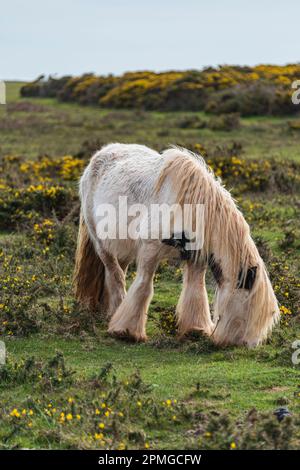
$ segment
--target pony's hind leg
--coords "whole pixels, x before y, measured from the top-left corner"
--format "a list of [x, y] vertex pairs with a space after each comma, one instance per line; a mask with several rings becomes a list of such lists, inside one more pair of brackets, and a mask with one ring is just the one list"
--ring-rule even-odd
[[120, 265], [116, 257], [104, 250], [100, 248], [98, 253], [105, 267], [105, 279], [104, 294], [102, 304], [102, 309], [106, 311], [104, 312], [108, 318], [112, 317], [123, 300], [126, 294], [125, 279], [126, 274]]
[[124, 337], [128, 337], [137, 341], [144, 341], [147, 339], [146, 334], [146, 325], [148, 308], [153, 295], [153, 277], [157, 266], [158, 258], [158, 250], [156, 245], [152, 246], [145, 243], [139, 253], [137, 267], [137, 274], [135, 279], [130, 287], [126, 296], [109, 323], [109, 333], [116, 336]]
[[207, 294], [205, 283], [205, 277], [206, 267], [196, 265], [189, 262], [186, 265], [183, 280], [183, 287], [177, 307], [176, 311], [179, 336], [183, 336], [188, 333], [194, 331], [201, 331], [208, 335], [211, 335], [214, 325], [211, 319]]

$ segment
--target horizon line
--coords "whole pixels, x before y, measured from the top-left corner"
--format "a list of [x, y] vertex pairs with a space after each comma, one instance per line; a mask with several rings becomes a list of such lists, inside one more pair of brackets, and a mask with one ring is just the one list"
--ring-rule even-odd
[[264, 65], [265, 66], [274, 66], [285, 67], [291, 65], [300, 65], [300, 58], [299, 61], [291, 62], [280, 63], [270, 62], [260, 62], [252, 65], [248, 64], [241, 64], [225, 63], [213, 65], [204, 65], [200, 67], [195, 67], [180, 69], [182, 68], [177, 68], [169, 69], [171, 68], [155, 70], [157, 69], [135, 69], [125, 70], [119, 73], [111, 72], [104, 73], [100, 73], [93, 71], [84, 72], [78, 73], [63, 73], [61, 74], [56, 72], [52, 73], [41, 73], [34, 78], [4, 78], [0, 77], [0, 80], [8, 82], [28, 82], [36, 80], [39, 76], [51, 77], [57, 78], [67, 76], [81, 76], [87, 74], [92, 74], [98, 76], [121, 76], [127, 73], [149, 72], [153, 72], [157, 74], [163, 73], [174, 72], [202, 71], [208, 68], [215, 68], [227, 66], [230, 67], [256, 67]]

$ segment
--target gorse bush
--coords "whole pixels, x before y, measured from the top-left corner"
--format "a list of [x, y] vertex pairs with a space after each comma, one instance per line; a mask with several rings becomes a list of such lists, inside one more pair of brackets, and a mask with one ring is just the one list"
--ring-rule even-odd
[[21, 95], [25, 97], [32, 96], [44, 96], [55, 97], [63, 101], [75, 101], [82, 104], [98, 105], [108, 108], [137, 108], [151, 110], [173, 111], [178, 110], [204, 110], [214, 113], [239, 113], [244, 116], [265, 114], [276, 115], [296, 113], [298, 109], [291, 101], [292, 90], [291, 83], [300, 77], [300, 65], [294, 64], [284, 66], [263, 65], [252, 67], [226, 66], [181, 72], [175, 71], [156, 73], [148, 71], [126, 73], [120, 76], [96, 76], [88, 73], [78, 77], [64, 77], [57, 79], [50, 77], [46, 79], [42, 76], [21, 88]]
[[208, 128], [214, 130], [218, 130], [231, 131], [239, 128], [241, 124], [240, 121], [240, 115], [237, 113], [231, 113], [227, 114], [222, 114], [218, 116], [213, 116], [207, 121], [197, 116], [191, 116], [185, 117], [180, 120], [176, 123], [179, 128], [184, 129], [199, 129]]
[[[32, 82], [27, 84], [25, 89], [21, 91], [21, 95], [29, 97], [37, 96], [50, 97], [56, 97], [61, 89], [71, 78], [70, 76], [66, 76], [59, 79], [50, 77], [45, 81], [44, 75], [40, 75], [37, 79]], [[41, 89], [41, 85], [42, 81], [44, 84], [43, 89]]]
[[239, 114], [237, 113], [231, 113], [227, 114], [222, 114], [218, 116], [211, 118], [208, 123], [208, 127], [213, 130], [218, 130], [231, 131], [239, 128], [240, 126], [240, 121]]
[[10, 361], [0, 368], [0, 386], [5, 387], [9, 385], [18, 385], [28, 383], [35, 385], [40, 389], [44, 391], [72, 384], [72, 377], [74, 372], [70, 369], [66, 367], [64, 358], [62, 353], [58, 352], [46, 362], [38, 361], [35, 357], [31, 357], [19, 363], [11, 363]]
[[184, 117], [177, 122], [177, 127], [184, 129], [200, 129], [205, 128], [207, 124], [205, 120], [202, 119], [197, 116], [186, 116], [188, 117]]
[[43, 157], [33, 161], [10, 156], [5, 158], [0, 166], [2, 177], [0, 180], [0, 229], [5, 230], [12, 229], [18, 225], [31, 224], [35, 221], [39, 221], [41, 216], [48, 218], [54, 214], [60, 219], [66, 216], [70, 211], [77, 200], [76, 187], [72, 181], [77, 180], [83, 169], [85, 163], [80, 159], [70, 156], [66, 156], [51, 159], [47, 157]]
[[[275, 83], [261, 82], [250, 84], [237, 85], [231, 88], [213, 93], [209, 98], [205, 106], [205, 111], [216, 114], [223, 113], [238, 113], [243, 116], [256, 115], [285, 115], [297, 112], [297, 108], [293, 103], [291, 99], [291, 92], [289, 88]], [[292, 82], [289, 85], [290, 88]]]
[[[216, 175], [226, 182], [235, 194], [239, 194], [248, 191], [264, 191], [269, 189], [275, 191], [290, 192], [297, 191], [300, 186], [300, 177], [297, 163], [293, 162], [287, 162], [283, 168], [281, 163], [275, 160], [249, 160], [240, 156], [224, 154], [220, 153], [206, 159], [207, 163], [214, 171]], [[197, 152], [197, 145], [194, 147]]]
[[43, 184], [41, 183], [37, 185], [32, 185], [16, 190], [10, 187], [0, 190], [0, 202], [1, 206], [0, 213], [0, 228], [5, 230], [10, 229], [27, 220], [32, 220], [36, 214], [42, 214], [46, 217], [51, 215], [54, 211], [60, 217], [65, 216], [69, 211], [75, 198], [70, 188], [64, 187], [60, 185], [54, 185], [47, 183]]
[[300, 434], [299, 429], [300, 422], [298, 418], [293, 419], [289, 415], [279, 422], [275, 415], [268, 413], [259, 413], [254, 409], [248, 413], [245, 419], [241, 422], [236, 423], [231, 417], [224, 413], [201, 414], [199, 418], [199, 422], [191, 432], [193, 448], [213, 450], [234, 450], [238, 449], [242, 450], [253, 449], [259, 450], [290, 449], [297, 449], [299, 445]]

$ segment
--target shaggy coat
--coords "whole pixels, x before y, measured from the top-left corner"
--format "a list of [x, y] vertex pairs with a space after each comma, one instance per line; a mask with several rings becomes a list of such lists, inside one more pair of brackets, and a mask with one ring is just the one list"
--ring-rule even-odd
[[[93, 156], [80, 181], [81, 214], [74, 277], [76, 298], [91, 309], [98, 309], [109, 317], [109, 333], [120, 336], [128, 336], [138, 341], [146, 340], [146, 328], [147, 312], [153, 293], [153, 277], [159, 262], [163, 259], [182, 259], [185, 266], [182, 292], [177, 307], [178, 332], [182, 336], [193, 330], [200, 330], [211, 337], [216, 343], [255, 346], [263, 342], [279, 317], [279, 308], [265, 266], [251, 237], [249, 227], [230, 194], [207, 166], [202, 158], [184, 149], [172, 148], [160, 154], [144, 146], [119, 144], [111, 144], [104, 147]], [[119, 196], [128, 196], [128, 205], [140, 203], [150, 208], [151, 204], [180, 204], [178, 206], [204, 204], [203, 228], [205, 241], [200, 249], [188, 254], [182, 242], [178, 243], [174, 239], [164, 240], [160, 230], [155, 239], [127, 238], [103, 239], [97, 232], [97, 207], [102, 204], [112, 204], [119, 211]], [[213, 313], [211, 317], [205, 283], [205, 273], [209, 265], [216, 280], [216, 291]], [[128, 292], [125, 288], [126, 267], [134, 260], [137, 264], [137, 275]]]

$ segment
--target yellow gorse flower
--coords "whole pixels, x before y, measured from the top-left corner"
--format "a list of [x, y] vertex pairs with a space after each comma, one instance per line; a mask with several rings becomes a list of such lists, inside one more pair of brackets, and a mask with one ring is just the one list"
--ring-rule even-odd
[[15, 408], [10, 412], [10, 416], [13, 417], [19, 418], [21, 415], [17, 409]]

